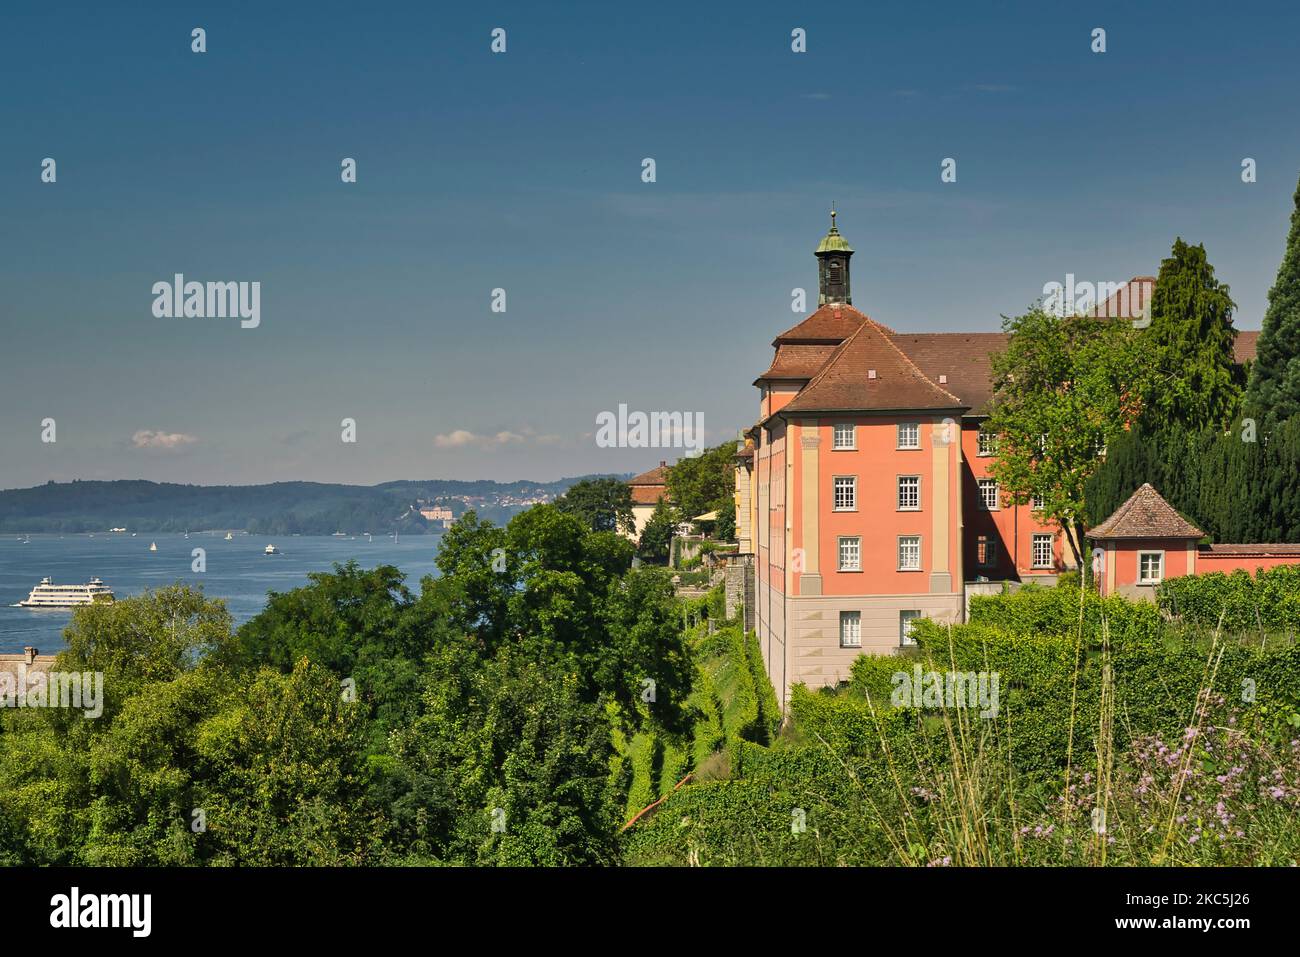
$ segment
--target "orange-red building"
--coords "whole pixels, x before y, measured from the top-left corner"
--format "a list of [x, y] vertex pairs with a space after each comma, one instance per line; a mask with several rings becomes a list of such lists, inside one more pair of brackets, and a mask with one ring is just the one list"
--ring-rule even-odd
[[[742, 554], [752, 555], [753, 607], [746, 609], [747, 624], [756, 629], [770, 676], [783, 705], [792, 684], [827, 685], [847, 679], [852, 661], [861, 653], [889, 653], [908, 644], [911, 622], [919, 617], [953, 622], [964, 620], [968, 593], [996, 590], [1002, 581], [1052, 581], [1068, 566], [1061, 531], [1028, 504], [1011, 504], [990, 474], [997, 443], [981, 429], [992, 397], [991, 358], [1007, 341], [1004, 333], [899, 333], [852, 307], [850, 276], [851, 247], [839, 233], [832, 214], [832, 227], [817, 249], [819, 290], [817, 310], [775, 338], [772, 365], [753, 381], [760, 394], [760, 420], [746, 433], [737, 456], [737, 533]], [[1150, 278], [1133, 280], [1098, 311], [1150, 301]], [[1239, 359], [1253, 353], [1254, 335], [1238, 337]]]

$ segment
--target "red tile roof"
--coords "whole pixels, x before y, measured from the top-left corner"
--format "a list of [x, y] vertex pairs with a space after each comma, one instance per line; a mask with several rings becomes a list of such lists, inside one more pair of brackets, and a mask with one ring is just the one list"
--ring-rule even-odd
[[835, 411], [942, 410], [965, 408], [958, 397], [928, 379], [892, 340], [884, 328], [866, 319], [853, 334], [838, 347], [822, 369], [782, 411], [801, 412]]
[[630, 486], [665, 486], [670, 466], [665, 461], [661, 461], [660, 465], [653, 469], [634, 477], [626, 483]]
[[631, 500], [634, 505], [656, 505], [666, 494], [666, 488], [662, 486], [632, 486], [630, 490]]
[[1249, 360], [1255, 359], [1256, 355], [1258, 338], [1260, 334], [1260, 330], [1238, 330], [1234, 343], [1234, 356], [1237, 363], [1242, 364]]
[[1088, 537], [1095, 540], [1122, 539], [1158, 539], [1162, 538], [1197, 539], [1203, 537], [1204, 532], [1185, 520], [1149, 483], [1145, 483], [1109, 517], [1087, 533]]
[[987, 333], [939, 333], [895, 334], [892, 339], [928, 378], [960, 399], [960, 404], [970, 410], [968, 414], [986, 414], [992, 395], [992, 356], [1006, 348], [1007, 334], [999, 332]]
[[1147, 314], [1154, 288], [1156, 277], [1133, 277], [1113, 295], [1094, 309], [1094, 316], [1130, 319], [1140, 319]]
[[1267, 557], [1300, 556], [1300, 544], [1214, 544], [1200, 547], [1200, 552], [1229, 557]]
[[783, 342], [778, 346], [771, 366], [755, 380], [755, 384], [766, 379], [809, 379], [817, 373], [835, 350], [837, 344], [825, 343], [813, 343]]
[[[775, 338], [776, 351], [771, 366], [754, 381], [756, 385], [765, 379], [810, 380], [802, 393], [787, 407], [799, 411], [812, 411], [808, 403], [795, 407], [848, 339], [866, 324], [884, 332], [930, 384], [956, 399], [945, 407], [964, 407], [967, 415], [987, 415], [993, 393], [992, 356], [1005, 348], [1008, 334], [1001, 332], [896, 333], [848, 304], [827, 304]], [[1156, 277], [1135, 277], [1095, 309], [1097, 315], [1139, 319], [1149, 307]], [[1235, 360], [1241, 364], [1255, 357], [1259, 331], [1238, 330], [1234, 345]], [[891, 408], [905, 408], [902, 393], [891, 400], [878, 399], [873, 402], [889, 401]], [[818, 403], [825, 403], [826, 385], [819, 387]], [[861, 382], [858, 392], [879, 394]], [[847, 391], [842, 387], [838, 392], [846, 402]]]
[[655, 505], [666, 493], [666, 486], [667, 476], [670, 468], [664, 460], [658, 467], [636, 476], [628, 481], [632, 502], [638, 505]]
[[866, 315], [848, 304], [833, 303], [822, 306], [795, 326], [778, 335], [772, 344], [776, 346], [788, 342], [812, 342], [838, 344], [846, 339], [865, 322], [870, 321]]

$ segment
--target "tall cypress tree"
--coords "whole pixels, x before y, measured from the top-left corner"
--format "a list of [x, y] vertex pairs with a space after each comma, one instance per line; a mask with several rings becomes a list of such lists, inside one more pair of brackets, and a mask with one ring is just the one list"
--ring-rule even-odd
[[1232, 419], [1241, 398], [1241, 385], [1234, 355], [1233, 303], [1227, 285], [1216, 280], [1203, 245], [1191, 246], [1178, 237], [1172, 247], [1171, 256], [1162, 261], [1152, 298], [1150, 326], [1147, 330], [1150, 364], [1150, 375], [1143, 421], [1152, 433], [1177, 423], [1190, 430], [1225, 427]]
[[1287, 419], [1300, 412], [1300, 183], [1294, 195], [1294, 205], [1286, 249], [1269, 296], [1247, 394], [1247, 405], [1262, 415], [1266, 423], [1271, 425]]

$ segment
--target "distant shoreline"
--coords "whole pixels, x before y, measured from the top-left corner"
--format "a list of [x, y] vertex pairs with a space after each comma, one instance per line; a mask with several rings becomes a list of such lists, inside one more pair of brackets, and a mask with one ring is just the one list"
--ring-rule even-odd
[[[552, 501], [588, 475], [546, 483], [449, 480], [397, 481], [368, 486], [306, 482], [285, 482], [239, 486], [204, 486], [134, 480], [50, 482], [38, 486], [0, 491], [0, 534], [142, 534], [195, 533], [196, 529], [275, 536], [388, 534], [419, 535], [437, 532], [469, 511], [499, 523], [534, 505]], [[128, 529], [125, 533], [108, 531], [119, 526]]]

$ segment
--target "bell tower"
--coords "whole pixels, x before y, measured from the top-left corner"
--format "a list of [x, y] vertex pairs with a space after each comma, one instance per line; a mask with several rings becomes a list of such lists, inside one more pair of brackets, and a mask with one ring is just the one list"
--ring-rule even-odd
[[819, 278], [819, 306], [831, 303], [852, 304], [850, 284], [849, 263], [853, 250], [839, 232], [835, 222], [837, 212], [832, 208], [830, 229], [814, 252], [818, 260]]

